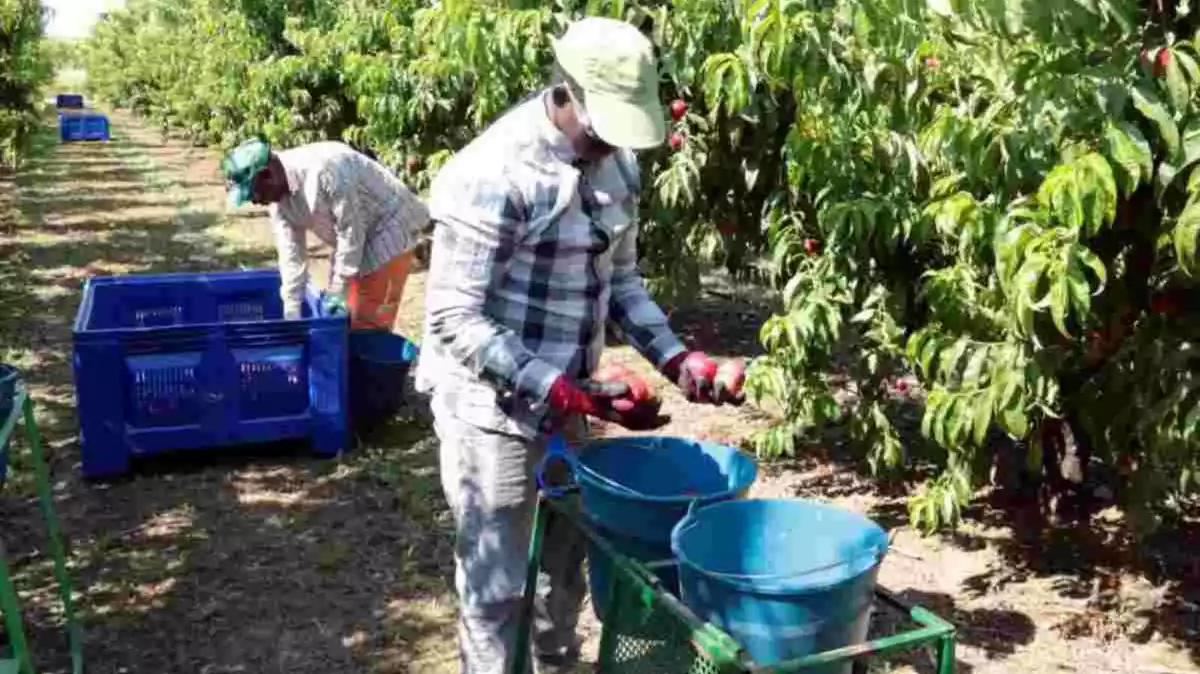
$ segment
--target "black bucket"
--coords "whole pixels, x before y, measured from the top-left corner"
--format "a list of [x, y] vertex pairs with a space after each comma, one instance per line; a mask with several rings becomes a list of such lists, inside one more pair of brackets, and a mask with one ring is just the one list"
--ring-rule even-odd
[[402, 336], [382, 330], [352, 331], [349, 335], [349, 380], [350, 418], [353, 429], [357, 434], [367, 432], [394, 416], [403, 407], [408, 373], [418, 354], [417, 346]]

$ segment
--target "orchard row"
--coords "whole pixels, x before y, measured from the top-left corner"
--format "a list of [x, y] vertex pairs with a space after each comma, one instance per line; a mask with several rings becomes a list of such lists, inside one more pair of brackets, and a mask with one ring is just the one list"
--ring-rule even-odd
[[[103, 21], [88, 51], [89, 77], [102, 96], [206, 143], [225, 146], [256, 132], [284, 145], [337, 137], [373, 154], [423, 189], [447, 158], [504, 110], [548, 81], [549, 38], [582, 13], [617, 13], [650, 33], [660, 50], [664, 93], [672, 119], [666, 144], [643, 157], [643, 269], [658, 296], [669, 305], [693, 296], [703, 270], [721, 266], [739, 278], [775, 284], [781, 301], [759, 336], [766, 353], [749, 368], [747, 391], [783, 410], [779, 424], [752, 440], [763, 456], [789, 455], [843, 427], [879, 476], [912, 480], [915, 466], [935, 465], [937, 474], [916, 488], [910, 515], [923, 528], [953, 523], [998, 464], [1019, 467], [1016, 483], [1045, 482], [1038, 494], [1090, 495], [1087, 465], [1120, 465], [1127, 507], [1147, 527], [1195, 495], [1200, 464], [1200, 398], [1195, 281], [1200, 217], [1200, 129], [1196, 27], [1191, 17], [1154, 15], [1158, 2], [1055, 0], [1019, 4], [969, 0], [840, 0], [819, 3], [734, 0], [500, 2], [496, 0], [304, 0], [284, 9], [266, 0], [133, 0]], [[920, 436], [903, 432], [904, 408], [922, 404]]]

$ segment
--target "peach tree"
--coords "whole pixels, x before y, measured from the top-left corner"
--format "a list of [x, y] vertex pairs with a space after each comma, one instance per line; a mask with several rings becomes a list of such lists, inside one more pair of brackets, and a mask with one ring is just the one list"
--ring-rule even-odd
[[[788, 455], [832, 426], [844, 427], [879, 474], [931, 463], [938, 472], [918, 487], [909, 505], [913, 523], [928, 530], [954, 522], [997, 464], [1015, 464], [1042, 486], [1041, 496], [1080, 495], [1090, 466], [1107, 463], [1124, 477], [1126, 501], [1143, 524], [1195, 494], [1200, 455], [1200, 390], [1197, 386], [1196, 244], [1200, 228], [1200, 177], [1193, 176], [1200, 153], [1196, 35], [1184, 17], [1160, 17], [1133, 1], [1005, 3], [935, 0], [865, 0], [852, 2], [738, 2], [729, 20], [665, 22], [678, 32], [664, 42], [677, 51], [693, 41], [713, 45], [696, 68], [672, 72], [681, 88], [705, 104], [693, 133], [657, 174], [660, 205], [717, 214], [743, 208], [741, 223], [760, 223], [768, 244], [766, 271], [782, 290], [782, 308], [760, 331], [766, 353], [751, 370], [750, 391], [781, 410], [782, 422], [754, 439], [764, 456]], [[914, 374], [923, 392], [919, 440], [906, 438], [898, 428], [909, 379]], [[721, 2], [676, 3], [675, 15], [715, 16]], [[710, 171], [724, 178], [715, 190], [705, 177]]]
[[[760, 332], [766, 354], [755, 363], [748, 386], [760, 404], [779, 410], [780, 423], [753, 439], [763, 456], [788, 455], [843, 428], [879, 475], [915, 476], [932, 469], [911, 500], [913, 521], [928, 529], [954, 522], [997, 464], [1011, 466], [1044, 497], [1083, 493], [1089, 466], [1106, 465], [1122, 476], [1122, 496], [1147, 524], [1195, 494], [1200, 410], [1195, 373], [1196, 299], [1200, 130], [1195, 18], [1172, 7], [1121, 0], [1002, 2], [995, 0], [345, 0], [133, 0], [103, 20], [88, 50], [92, 82], [104, 96], [204, 142], [226, 146], [253, 132], [285, 144], [337, 137], [382, 160], [417, 188], [427, 185], [444, 160], [506, 109], [547, 82], [550, 38], [575, 17], [598, 14], [623, 17], [642, 27], [657, 45], [672, 122], [668, 142], [643, 156], [643, 269], [664, 303], [687, 301], [708, 267], [778, 287], [780, 307]], [[920, 403], [919, 433], [906, 432], [905, 408]]]
[[42, 93], [41, 88], [52, 74], [44, 43], [45, 9], [39, 0], [5, 0], [0, 6], [0, 105], [0, 168], [16, 166], [27, 152], [30, 138], [38, 123], [38, 100]]

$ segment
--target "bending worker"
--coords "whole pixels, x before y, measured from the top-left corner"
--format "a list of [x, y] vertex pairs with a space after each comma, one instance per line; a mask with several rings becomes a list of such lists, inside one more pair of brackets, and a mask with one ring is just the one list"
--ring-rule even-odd
[[309, 276], [306, 234], [310, 231], [333, 249], [329, 281], [322, 300], [326, 312], [349, 312], [352, 328], [392, 330], [412, 264], [419, 234], [429, 221], [427, 207], [383, 166], [340, 142], [317, 142], [274, 153], [268, 143], [255, 139], [244, 142], [225, 158], [222, 169], [229, 186], [230, 205], [235, 208], [249, 201], [259, 205], [268, 205], [278, 250], [285, 318], [300, 318]]
[[[648, 293], [637, 266], [637, 207], [641, 181], [633, 150], [659, 146], [666, 131], [651, 43], [632, 25], [611, 19], [587, 18], [574, 24], [553, 46], [559, 73], [556, 84], [511, 110], [453, 158], [436, 177], [430, 203], [434, 234], [418, 387], [429, 393], [439, 442], [441, 480], [456, 523], [456, 587], [460, 602], [460, 657], [464, 674], [501, 674], [521, 644], [515, 642], [535, 500], [534, 467], [546, 450], [548, 427], [577, 435], [586, 416], [606, 419], [637, 431], [663, 424], [657, 406], [632, 395], [625, 383], [589, 383], [604, 345], [606, 321], [614, 320], [624, 338], [696, 402], [736, 402], [741, 392], [716, 390], [711, 379], [715, 364], [706, 354], [688, 352]], [[549, 523], [535, 610], [534, 653], [540, 673], [573, 666], [580, 653], [575, 630], [586, 587], [581, 568], [586, 546], [579, 531]]]

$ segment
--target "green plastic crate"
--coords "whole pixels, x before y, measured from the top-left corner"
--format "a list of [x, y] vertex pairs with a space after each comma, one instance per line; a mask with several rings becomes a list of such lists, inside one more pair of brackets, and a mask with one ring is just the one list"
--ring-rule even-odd
[[[817, 667], [854, 661], [857, 669], [864, 666], [867, 659], [903, 651], [934, 648], [938, 674], [954, 674], [955, 627], [923, 608], [906, 605], [888, 591], [877, 588], [876, 634], [884, 624], [891, 627], [868, 642], [769, 666], [756, 665], [732, 637], [712, 624], [705, 623], [658, 583], [651, 565], [643, 565], [622, 555], [580, 517], [574, 498], [558, 500], [543, 499], [539, 504], [530, 548], [524, 607], [519, 633], [519, 643], [527, 643], [530, 635], [533, 598], [546, 520], [552, 510], [565, 516], [578, 527], [612, 560], [613, 579], [607, 613], [604, 617], [596, 673], [605, 674], [799, 674]], [[528, 649], [520, 649], [509, 670], [511, 674], [523, 674], [527, 668]]]

